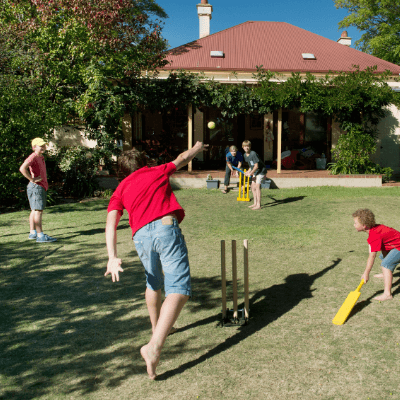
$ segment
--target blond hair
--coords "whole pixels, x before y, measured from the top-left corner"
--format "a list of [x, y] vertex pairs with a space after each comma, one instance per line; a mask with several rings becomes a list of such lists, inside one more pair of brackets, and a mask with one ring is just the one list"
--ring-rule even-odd
[[245, 140], [244, 142], [243, 140], [242, 147], [245, 146], [250, 146], [251, 148], [251, 142], [249, 140]]
[[233, 145], [229, 147], [229, 151], [238, 151], [238, 148], [234, 145]]
[[366, 226], [369, 229], [375, 226], [376, 224], [375, 217], [372, 211], [368, 209], [358, 209], [352, 214], [353, 218], [358, 218], [361, 224]]

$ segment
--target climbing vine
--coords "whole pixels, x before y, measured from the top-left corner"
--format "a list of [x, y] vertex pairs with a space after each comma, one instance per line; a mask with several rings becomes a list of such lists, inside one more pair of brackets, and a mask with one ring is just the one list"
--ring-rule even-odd
[[135, 99], [130, 102], [132, 107], [139, 110], [164, 111], [179, 107], [184, 107], [190, 104], [197, 107], [214, 107], [219, 108], [224, 116], [232, 117], [242, 114], [257, 113], [264, 114], [282, 108], [297, 108], [302, 112], [315, 112], [325, 116], [334, 116], [339, 122], [344, 131], [354, 125], [359, 126], [373, 135], [373, 128], [385, 114], [385, 107], [392, 103], [400, 104], [399, 99], [387, 83], [390, 73], [377, 74], [375, 68], [369, 68], [363, 71], [356, 68], [352, 71], [328, 74], [323, 77], [317, 77], [309, 73], [304, 76], [299, 73], [294, 73], [285, 80], [279, 75], [259, 68], [254, 77], [259, 81], [257, 85], [244, 83], [232, 84], [226, 84], [206, 79], [201, 75], [180, 71], [172, 72], [167, 79], [155, 79], [151, 77], [141, 79], [135, 82]]
[[[398, 94], [393, 91], [387, 83], [390, 76], [389, 72], [381, 74], [376, 73], [376, 68], [368, 68], [364, 70], [355, 67], [353, 71], [328, 74], [320, 78], [308, 73], [304, 76], [299, 73], [293, 73], [287, 80], [282, 76], [260, 68], [254, 75], [258, 84], [239, 83], [227, 85], [213, 80], [207, 80], [201, 75], [180, 71], [172, 72], [167, 79], [155, 79], [151, 77], [137, 81], [135, 89], [136, 99], [135, 108], [139, 110], [166, 111], [179, 107], [185, 107], [189, 104], [199, 108], [212, 107], [220, 109], [223, 116], [232, 117], [242, 114], [250, 114], [254, 113], [265, 114], [281, 108], [297, 108], [301, 112], [313, 112], [322, 117], [333, 116], [339, 123], [340, 128], [351, 135], [355, 132], [366, 140], [370, 138], [369, 143], [375, 143], [377, 132], [377, 125], [386, 113], [385, 107], [391, 104], [400, 105]], [[361, 153], [356, 144], [364, 141], [342, 139], [337, 149], [333, 154], [338, 162], [330, 166], [333, 173], [349, 172], [356, 173], [381, 173], [382, 169], [373, 163], [364, 161], [375, 151], [375, 146], [369, 146], [367, 151], [363, 149], [363, 159], [358, 161]]]

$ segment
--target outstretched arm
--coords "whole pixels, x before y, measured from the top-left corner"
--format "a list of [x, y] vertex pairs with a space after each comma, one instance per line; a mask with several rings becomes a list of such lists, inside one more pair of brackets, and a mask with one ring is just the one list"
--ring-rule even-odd
[[123, 269], [121, 267], [122, 260], [117, 257], [117, 233], [116, 231], [120, 218], [119, 212], [117, 210], [113, 210], [108, 213], [107, 217], [106, 228], [106, 241], [109, 260], [107, 264], [107, 270], [105, 276], [111, 274], [113, 282], [119, 281], [119, 272], [123, 272]]
[[204, 144], [201, 142], [197, 142], [193, 147], [178, 155], [178, 156], [173, 162], [176, 166], [176, 170], [178, 170], [185, 166], [200, 152], [208, 149], [208, 144]]

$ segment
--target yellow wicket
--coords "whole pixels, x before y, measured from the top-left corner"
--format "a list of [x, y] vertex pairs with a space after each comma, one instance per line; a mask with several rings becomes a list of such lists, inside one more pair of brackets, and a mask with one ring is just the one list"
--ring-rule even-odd
[[[237, 201], [250, 201], [249, 195], [250, 177], [251, 176], [247, 176], [244, 174], [240, 174], [239, 179], [239, 194], [237, 198]], [[241, 176], [243, 175], [243, 186], [242, 184], [242, 180]], [[246, 170], [243, 171], [246, 172]], [[247, 180], [247, 185], [246, 183]]]

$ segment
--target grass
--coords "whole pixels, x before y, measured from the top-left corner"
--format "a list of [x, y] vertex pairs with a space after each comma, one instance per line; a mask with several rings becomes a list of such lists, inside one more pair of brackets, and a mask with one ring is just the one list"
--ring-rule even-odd
[[[145, 366], [138, 349], [149, 340], [151, 329], [144, 300], [144, 274], [130, 237], [130, 230], [126, 213], [121, 219], [118, 234], [119, 255], [123, 260], [125, 270], [118, 284], [103, 276], [107, 260], [104, 237], [107, 200], [48, 207], [44, 216], [45, 231], [60, 240], [51, 244], [37, 244], [28, 240], [28, 211], [0, 215], [0, 233], [2, 240], [0, 251], [0, 399], [234, 399], [399, 399], [398, 376], [400, 369], [400, 335], [398, 327], [400, 299], [399, 273], [395, 271], [394, 300], [380, 303], [370, 300], [384, 288], [382, 282], [372, 278], [361, 290], [361, 297], [346, 324], [337, 327], [330, 322], [348, 294], [358, 286], [367, 258], [367, 234], [355, 232], [351, 215], [356, 208], [372, 208], [379, 222], [400, 229], [399, 187], [370, 189], [330, 188], [310, 188], [263, 191], [261, 211], [249, 211], [246, 203], [236, 202], [234, 192], [223, 196], [219, 191], [183, 190], [175, 192], [187, 215], [181, 226], [189, 249], [192, 273], [193, 297], [184, 309], [176, 325], [180, 331], [168, 338], [158, 370], [159, 380], [154, 382], [147, 379]], [[249, 239], [251, 320], [248, 326], [233, 328], [216, 328], [220, 311], [220, 239], [238, 240], [239, 299], [242, 292], [242, 239]], [[230, 250], [227, 242], [228, 279], [230, 279]], [[379, 272], [378, 261], [372, 271]]]

